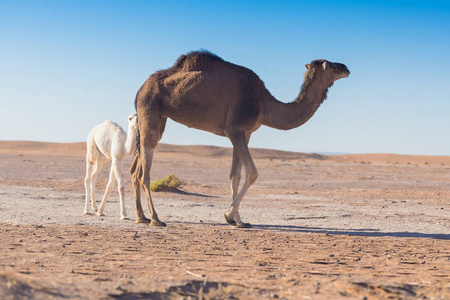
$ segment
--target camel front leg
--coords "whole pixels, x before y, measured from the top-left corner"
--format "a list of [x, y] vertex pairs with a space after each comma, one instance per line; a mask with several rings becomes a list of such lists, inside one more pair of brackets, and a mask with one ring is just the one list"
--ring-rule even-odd
[[[241, 174], [242, 164], [239, 157], [234, 149], [233, 148], [232, 167], [231, 165], [230, 180], [231, 189], [232, 201], [236, 199], [238, 192], [239, 185], [241, 177]], [[234, 219], [232, 219], [228, 220], [225, 216], [226, 221], [231, 225], [236, 226], [236, 223]]]
[[242, 165], [241, 161], [235, 150], [233, 148], [233, 154], [231, 170], [230, 175], [231, 190], [232, 196], [232, 201], [236, 198], [238, 190], [241, 177], [241, 173]]
[[[234, 197], [234, 193], [237, 187], [232, 187], [233, 191], [233, 201], [231, 205], [229, 210], [224, 214], [225, 220], [231, 225], [236, 226], [239, 228], [247, 228], [252, 226], [248, 223], [244, 223], [241, 219], [239, 213], [239, 207], [242, 200], [249, 188], [256, 180], [258, 176], [258, 173], [253, 161], [247, 145], [248, 143], [248, 138], [246, 138], [244, 133], [240, 132], [236, 132], [236, 133], [228, 135], [234, 147], [233, 151], [239, 159], [244, 166], [246, 174], [245, 180], [241, 189], [239, 193]], [[237, 171], [238, 164], [233, 162], [231, 174], [235, 174]], [[233, 161], [236, 160], [233, 153]]]
[[112, 168], [114, 170], [114, 174], [117, 182], [118, 184], [118, 188], [120, 203], [120, 218], [123, 220], [128, 220], [125, 204], [125, 180], [123, 174], [123, 161], [121, 160], [113, 160], [111, 169]]

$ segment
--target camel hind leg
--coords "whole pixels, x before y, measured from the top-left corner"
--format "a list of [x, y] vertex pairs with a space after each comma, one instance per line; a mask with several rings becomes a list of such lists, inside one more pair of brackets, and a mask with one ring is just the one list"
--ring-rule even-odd
[[107, 199], [114, 186], [115, 182], [115, 177], [114, 170], [113, 166], [111, 166], [109, 178], [105, 191], [104, 195], [98, 210], [97, 213], [98, 216], [104, 216], [103, 212], [104, 210]]
[[149, 208], [151, 221], [149, 225], [156, 226], [166, 226], [166, 224], [160, 221], [157, 214], [155, 209], [153, 203], [150, 190], [150, 173], [152, 162], [154, 151], [154, 147], [149, 149], [141, 149], [143, 153], [142, 154], [142, 173], [143, 173], [141, 178], [142, 186], [146, 199]]
[[141, 186], [140, 179], [142, 175], [142, 171], [139, 153], [137, 153], [135, 157], [132, 165], [130, 170], [134, 193], [135, 195], [135, 201], [136, 205], [137, 217], [136, 223], [149, 223], [152, 221], [151, 220], [145, 217], [141, 203], [141, 199], [140, 192]]
[[86, 176], [84, 181], [85, 187], [85, 201], [84, 214], [90, 214], [89, 207], [89, 199], [91, 198], [94, 204], [94, 199], [90, 197], [91, 193], [92, 186], [91, 181], [92, 183], [92, 177], [94, 166], [94, 164], [92, 160], [87, 155], [86, 160]]
[[145, 117], [138, 116], [139, 120], [140, 136], [140, 148], [136, 159], [135, 160], [136, 164], [134, 169], [132, 168], [133, 187], [134, 187], [136, 199], [136, 205], [138, 213], [138, 222], [140, 219], [145, 220], [140, 203], [140, 192], [138, 192], [139, 186], [138, 181], [143, 189], [149, 209], [151, 222], [150, 225], [155, 226], [166, 226], [166, 224], [160, 221], [154, 207], [150, 190], [150, 174], [154, 152], [156, 146], [161, 138], [164, 131], [167, 118], [160, 118], [158, 111], [149, 112]]
[[98, 211], [97, 207], [95, 203], [95, 192], [96, 178], [101, 169], [107, 161], [105, 157], [98, 155], [88, 154], [86, 158], [86, 171], [85, 184], [86, 196], [84, 214], [90, 214], [88, 207], [89, 197], [91, 200], [91, 207], [94, 212]]

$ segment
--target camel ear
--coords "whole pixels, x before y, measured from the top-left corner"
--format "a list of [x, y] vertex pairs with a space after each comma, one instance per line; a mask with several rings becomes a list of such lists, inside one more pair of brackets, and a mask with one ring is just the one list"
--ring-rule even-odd
[[310, 70], [311, 66], [310, 64], [305, 64], [305, 68], [308, 70]]
[[326, 70], [328, 66], [328, 62], [326, 61], [324, 61], [322, 65], [323, 69]]
[[130, 114], [128, 117], [128, 121], [130, 122], [135, 116], [137, 119], [137, 115], [134, 113]]

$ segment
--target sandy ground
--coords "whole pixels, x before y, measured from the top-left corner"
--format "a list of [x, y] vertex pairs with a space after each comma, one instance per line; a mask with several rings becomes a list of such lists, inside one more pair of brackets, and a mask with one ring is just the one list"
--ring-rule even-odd
[[[405, 156], [389, 154], [324, 156], [256, 149], [252, 151], [260, 176], [245, 198], [240, 209], [242, 219], [254, 226], [250, 229], [237, 229], [225, 224], [222, 215], [231, 203], [228, 177], [231, 160], [231, 149], [213, 147], [160, 145], [155, 157], [151, 178], [161, 178], [173, 173], [185, 182], [181, 191], [153, 193], [155, 205], [160, 218], [169, 225], [163, 229], [136, 223], [135, 205], [129, 177], [127, 173], [126, 205], [130, 221], [119, 220], [118, 192], [113, 190], [103, 217], [82, 214], [84, 206], [85, 145], [81, 143], [67, 144], [0, 141], [0, 299], [277, 299], [450, 299], [450, 157]], [[97, 205], [101, 198], [109, 173], [109, 166], [102, 170], [97, 183]], [[125, 170], [129, 169], [131, 158], [125, 160]]]

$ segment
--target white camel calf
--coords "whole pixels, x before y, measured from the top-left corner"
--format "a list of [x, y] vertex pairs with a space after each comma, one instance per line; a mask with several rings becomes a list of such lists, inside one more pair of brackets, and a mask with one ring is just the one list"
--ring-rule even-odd
[[[123, 159], [133, 153], [136, 147], [136, 137], [138, 129], [137, 116], [135, 113], [128, 115], [128, 135], [121, 126], [109, 120], [102, 123], [94, 127], [88, 135], [87, 144], [86, 167], [85, 187], [86, 191], [84, 214], [90, 214], [88, 204], [90, 195], [92, 203], [92, 208], [99, 216], [103, 215], [103, 211], [106, 203], [107, 198], [114, 186], [114, 181], [117, 179], [121, 211], [120, 213], [121, 219], [128, 219], [124, 202], [125, 182], [123, 174]], [[103, 198], [98, 211], [95, 202], [94, 194], [96, 178], [97, 174], [108, 160], [112, 161], [109, 179], [107, 185]]]

